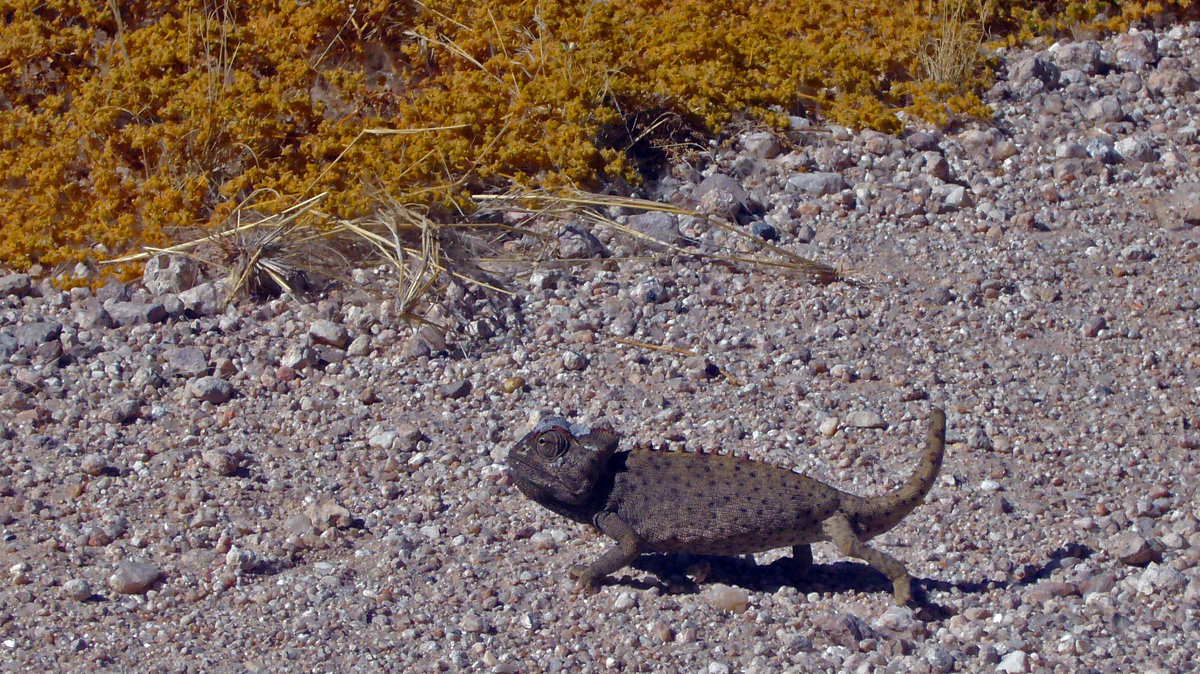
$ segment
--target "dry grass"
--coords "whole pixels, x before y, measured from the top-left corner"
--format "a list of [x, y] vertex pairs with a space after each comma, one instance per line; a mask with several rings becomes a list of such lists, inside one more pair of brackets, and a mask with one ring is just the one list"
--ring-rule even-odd
[[[502, 195], [474, 195], [474, 199], [481, 204], [481, 211], [525, 212], [529, 215], [525, 222], [531, 227], [534, 222], [547, 219], [558, 221], [569, 218], [583, 221], [594, 227], [607, 228], [631, 238], [649, 241], [662, 250], [699, 259], [726, 263], [788, 270], [804, 280], [815, 283], [828, 283], [845, 279], [837, 269], [766, 242], [725, 221], [709, 217], [691, 209], [635, 198], [596, 194], [575, 190], [563, 190], [553, 193], [541, 190], [525, 190]], [[613, 207], [647, 212], [654, 211], [705, 219], [710, 225], [724, 230], [761, 252], [756, 254], [744, 254], [730, 250], [714, 253], [700, 251], [657, 239], [608, 217], [603, 211]]]
[[[653, 242], [656, 256], [682, 255], [705, 261], [746, 267], [784, 270], [807, 282], [826, 283], [847, 279], [839, 270], [760, 240], [723, 221], [707, 218], [710, 225], [724, 230], [757, 252], [747, 253], [730, 251], [704, 252], [654, 238], [608, 217], [603, 211], [613, 207], [704, 218], [700, 213], [681, 207], [634, 198], [594, 194], [576, 190], [554, 193], [538, 190], [496, 195], [474, 195], [480, 217], [496, 212], [526, 214], [516, 225], [469, 219], [452, 222], [431, 218], [425, 207], [384, 197], [376, 214], [353, 221], [336, 218], [318, 209], [326, 194], [318, 194], [276, 214], [264, 215], [257, 211], [251, 199], [238, 206], [228, 225], [216, 231], [203, 231], [183, 243], [168, 247], [147, 247], [143, 252], [108, 262], [121, 265], [159, 254], [184, 255], [223, 275], [228, 299], [236, 295], [299, 297], [316, 279], [336, 279], [346, 282], [345, 273], [354, 266], [383, 264], [394, 270], [398, 283], [397, 303], [402, 317], [421, 322], [421, 307], [444, 276], [497, 293], [510, 292], [491, 278], [498, 269], [529, 271], [546, 262], [550, 242], [554, 240], [560, 222], [569, 219], [612, 230], [623, 236]], [[527, 253], [500, 253], [500, 240], [527, 234], [547, 244]], [[609, 258], [617, 264], [645, 257]]]
[[958, 92], [970, 83], [972, 77], [982, 69], [986, 59], [983, 49], [986, 37], [985, 26], [989, 16], [994, 13], [994, 2], [990, 0], [931, 0], [931, 13], [935, 17], [934, 26], [919, 57], [923, 77], [935, 84]]

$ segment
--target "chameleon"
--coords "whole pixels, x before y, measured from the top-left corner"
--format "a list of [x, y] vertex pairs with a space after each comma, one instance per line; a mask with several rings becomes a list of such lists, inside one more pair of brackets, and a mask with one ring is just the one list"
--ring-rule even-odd
[[621, 437], [611, 430], [572, 423], [561, 417], [544, 418], [510, 450], [506, 460], [513, 482], [523, 494], [555, 513], [596, 528], [616, 543], [591, 564], [569, 569], [580, 590], [592, 592], [604, 577], [626, 566], [645, 552], [741, 555], [790, 546], [798, 571], [812, 564], [811, 543], [832, 542], [841, 554], [863, 560], [892, 581], [894, 601], [900, 606], [912, 602], [911, 578], [903, 562], [867, 544], [869, 540], [893, 528], [921, 502], [934, 484], [944, 457], [946, 420], [943, 409], [932, 410], [926, 447], [911, 475], [897, 488], [880, 496], [866, 497], [851, 494], [789, 469], [736, 456], [640, 448], [617, 452]]

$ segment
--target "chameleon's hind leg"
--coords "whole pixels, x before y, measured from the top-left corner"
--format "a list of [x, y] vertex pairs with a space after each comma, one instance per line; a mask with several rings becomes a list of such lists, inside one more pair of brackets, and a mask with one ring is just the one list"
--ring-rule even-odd
[[896, 604], [902, 606], [908, 604], [912, 598], [910, 577], [903, 563], [891, 556], [871, 547], [860, 539], [845, 515], [839, 513], [825, 520], [822, 524], [822, 530], [826, 537], [837, 546], [841, 554], [862, 559], [889, 578], [893, 583], [893, 593]]

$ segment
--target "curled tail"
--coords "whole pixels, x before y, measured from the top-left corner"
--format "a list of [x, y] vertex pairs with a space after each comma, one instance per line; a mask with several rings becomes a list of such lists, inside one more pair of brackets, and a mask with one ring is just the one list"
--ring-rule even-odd
[[876, 498], [861, 499], [863, 510], [852, 514], [862, 536], [869, 538], [889, 530], [920, 504], [933, 485], [940, 470], [944, 454], [946, 422], [944, 410], [935, 407], [931, 415], [926, 448], [917, 467], [903, 484], [891, 492]]

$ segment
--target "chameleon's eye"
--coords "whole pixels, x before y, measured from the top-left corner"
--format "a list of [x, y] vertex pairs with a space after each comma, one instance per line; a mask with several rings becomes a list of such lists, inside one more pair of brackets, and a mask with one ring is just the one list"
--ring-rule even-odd
[[546, 459], [555, 459], [562, 455], [565, 451], [567, 447], [567, 440], [562, 433], [556, 430], [552, 430], [539, 435], [536, 441], [535, 447], [539, 455]]

